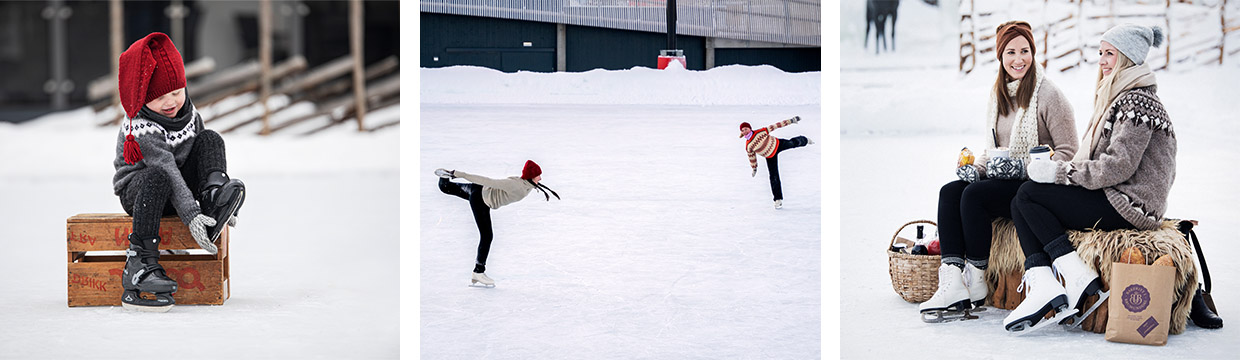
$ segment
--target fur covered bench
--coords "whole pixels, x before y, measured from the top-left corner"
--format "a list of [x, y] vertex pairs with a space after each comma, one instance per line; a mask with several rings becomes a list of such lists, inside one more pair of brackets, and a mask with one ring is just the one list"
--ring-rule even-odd
[[[1108, 290], [1112, 263], [1118, 260], [1122, 251], [1132, 246], [1141, 250], [1148, 263], [1165, 254], [1171, 254], [1176, 267], [1175, 292], [1169, 330], [1171, 334], [1179, 334], [1184, 331], [1191, 306], [1192, 297], [1198, 286], [1196, 271], [1191, 245], [1178, 229], [1179, 221], [1164, 220], [1160, 229], [1148, 231], [1125, 230], [1109, 231], [1068, 231], [1069, 238], [1086, 264], [1099, 273], [1104, 283], [1104, 290]], [[1015, 308], [1024, 298], [1024, 294], [1016, 292], [1022, 280], [1024, 259], [1013, 222], [1009, 219], [999, 219], [993, 222], [993, 239], [988, 269], [984, 272], [991, 293], [986, 301], [993, 307], [1010, 310]], [[1107, 304], [1103, 303], [1093, 314], [1082, 321], [1082, 328], [1096, 333], [1105, 333], [1107, 318]], [[1090, 296], [1083, 305], [1087, 308], [1097, 301], [1097, 296]]]

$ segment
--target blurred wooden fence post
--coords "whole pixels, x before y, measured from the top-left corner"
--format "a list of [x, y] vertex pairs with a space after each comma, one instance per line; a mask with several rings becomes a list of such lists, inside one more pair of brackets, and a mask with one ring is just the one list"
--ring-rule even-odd
[[271, 36], [272, 15], [271, 6], [271, 0], [262, 0], [260, 4], [259, 33], [259, 54], [261, 66], [260, 81], [260, 101], [263, 107], [262, 124], [262, 129], [260, 134], [265, 136], [270, 134], [269, 118], [270, 110], [268, 103], [271, 90], [271, 65], [272, 61]]
[[363, 63], [363, 31], [362, 27], [363, 15], [363, 9], [361, 0], [350, 0], [350, 39], [351, 51], [353, 58], [353, 83], [355, 99], [357, 125], [359, 132], [365, 130], [364, 123], [364, 118], [366, 114], [366, 108]]
[[[119, 57], [122, 51], [123, 43], [123, 3], [119, 0], [110, 0], [110, 28], [111, 70], [113, 80], [119, 81]], [[113, 123], [119, 123], [121, 118], [117, 115], [123, 113], [121, 106], [119, 90], [113, 93], [113, 107], [115, 110], [111, 116]]]

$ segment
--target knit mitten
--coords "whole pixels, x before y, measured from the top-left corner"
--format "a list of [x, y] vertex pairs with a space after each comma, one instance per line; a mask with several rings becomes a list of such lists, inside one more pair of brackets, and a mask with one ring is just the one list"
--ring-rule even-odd
[[206, 231], [206, 227], [215, 225], [217, 221], [208, 216], [201, 214], [197, 214], [188, 225], [191, 235], [201, 248], [212, 254], [216, 254], [218, 250], [211, 240]]
[[1020, 180], [1025, 178], [1025, 168], [1024, 163], [1021, 159], [1003, 158], [991, 158], [986, 162], [987, 174], [992, 178], [1010, 180]]
[[1043, 183], [1056, 183], [1057, 176], [1058, 174], [1059, 162], [1054, 160], [1036, 160], [1031, 162], [1028, 168], [1028, 171], [1030, 179], [1036, 182]]
[[957, 168], [956, 173], [960, 180], [971, 183], [981, 179], [976, 168], [970, 164], [971, 165], [964, 165]]

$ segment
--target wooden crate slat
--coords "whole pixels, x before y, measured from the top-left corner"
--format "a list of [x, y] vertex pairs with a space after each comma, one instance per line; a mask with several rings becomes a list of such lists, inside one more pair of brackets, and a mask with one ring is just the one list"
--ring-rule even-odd
[[[221, 305], [229, 297], [227, 279], [224, 275], [224, 260], [210, 260], [208, 261], [160, 261], [169, 276], [178, 282], [178, 292], [174, 293], [173, 297], [178, 305], [189, 305], [200, 304]], [[121, 305], [120, 297], [123, 291], [121, 284], [124, 261], [118, 262], [82, 262], [68, 264], [68, 306], [114, 306]]]
[[[81, 214], [68, 218], [67, 223], [67, 251], [72, 252], [126, 250], [128, 246], [128, 237], [132, 230], [132, 218], [124, 214]], [[175, 215], [161, 218], [160, 227], [161, 249], [200, 249], [185, 225]], [[218, 246], [221, 254], [226, 254], [225, 249], [229, 230], [226, 226], [221, 234]]]

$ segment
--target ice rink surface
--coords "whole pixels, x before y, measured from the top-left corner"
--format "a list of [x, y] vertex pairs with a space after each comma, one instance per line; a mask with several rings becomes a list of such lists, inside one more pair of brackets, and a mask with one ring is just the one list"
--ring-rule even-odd
[[[66, 307], [65, 219], [77, 213], [124, 212], [111, 187], [117, 127], [97, 127], [89, 108], [55, 114], [20, 125], [0, 124], [0, 210], [4, 223], [0, 235], [7, 259], [0, 262], [0, 294], [0, 359], [97, 358], [101, 359], [162, 358], [220, 359], [237, 358], [395, 358], [399, 351], [398, 217], [399, 213], [398, 130], [361, 135], [342, 126], [312, 137], [225, 135], [230, 175], [245, 182], [248, 194], [230, 241], [231, 298], [222, 306], [179, 305], [164, 314], [138, 313], [115, 307]], [[373, 116], [393, 118], [395, 112]]]
[[[821, 142], [819, 104], [765, 104], [776, 98], [796, 99], [795, 90], [817, 87], [818, 74], [765, 76], [767, 84], [784, 82], [789, 90], [767, 85], [744, 89], [738, 74], [770, 74], [771, 68], [740, 67], [700, 72], [661, 73], [642, 69], [542, 75], [551, 90], [507, 89], [494, 83], [514, 84], [539, 74], [486, 74], [490, 70], [461, 68], [422, 71], [423, 93], [449, 86], [449, 79], [496, 76], [477, 101], [463, 95], [421, 104], [420, 184], [421, 356], [427, 359], [459, 359], [816, 358], [820, 356], [820, 238], [821, 154], [819, 144], [780, 153], [779, 164], [785, 198], [783, 210], [773, 209], [765, 162], [761, 158], [757, 177], [752, 177], [737, 125], [745, 121], [761, 127], [799, 114], [803, 121], [771, 132], [782, 139], [802, 135]], [[479, 235], [466, 201], [439, 192], [433, 170], [440, 167], [496, 178], [518, 175], [526, 159], [534, 159], [543, 169], [543, 181], [564, 199], [547, 201], [535, 190], [523, 201], [491, 211], [495, 235], [486, 271], [498, 284], [491, 289], [468, 287]], [[661, 76], [699, 77], [685, 82], [691, 87], [707, 82], [725, 86], [700, 86], [711, 94], [632, 95], [644, 88], [656, 89]], [[611, 80], [612, 86], [598, 87], [598, 99], [622, 99], [614, 103], [591, 104], [555, 94], [560, 83], [595, 83]], [[534, 104], [515, 104], [500, 100], [518, 96], [526, 90], [553, 94]], [[756, 94], [738, 105], [716, 104], [706, 99], [746, 98], [745, 94]]]

